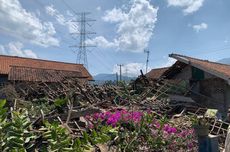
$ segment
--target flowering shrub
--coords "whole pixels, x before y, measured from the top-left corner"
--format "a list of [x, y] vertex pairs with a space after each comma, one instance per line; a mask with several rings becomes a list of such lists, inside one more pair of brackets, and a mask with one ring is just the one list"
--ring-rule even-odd
[[40, 128], [36, 128], [30, 123], [32, 123], [28, 117], [29, 115], [26, 109], [13, 109], [9, 112], [7, 108], [5, 108], [6, 100], [0, 100], [0, 152], [30, 152], [39, 151], [46, 152], [50, 151], [61, 152], [84, 152], [88, 150], [93, 150], [96, 144], [102, 144], [106, 143], [111, 140], [112, 137], [116, 136], [117, 132], [112, 126], [102, 126], [98, 132], [94, 130], [90, 130], [89, 132], [83, 131], [81, 137], [77, 137], [71, 136], [66, 128], [62, 125], [54, 121], [54, 122], [50, 123], [46, 120], [44, 120], [44, 126], [40, 126]]
[[99, 121], [100, 122], [106, 123], [106, 125], [112, 125], [114, 127], [122, 123], [128, 122], [139, 123], [141, 121], [143, 114], [142, 112], [136, 112], [138, 111], [133, 112], [129, 112], [125, 110], [118, 110], [113, 113], [108, 111], [108, 112], [101, 113], [97, 113], [91, 116], [86, 116], [86, 119], [91, 120], [89, 121], [96, 123], [97, 125]]
[[174, 127], [173, 124], [170, 124], [169, 121], [164, 118], [160, 119], [157, 119], [156, 114], [150, 113], [145, 113], [137, 111], [117, 110], [113, 112], [108, 111], [103, 113], [97, 113], [86, 117], [89, 123], [91, 128], [98, 129], [102, 126], [111, 126], [118, 130], [118, 136], [115, 141], [115, 146], [118, 147], [120, 151], [179, 151], [177, 150], [186, 151], [197, 151], [197, 148], [194, 134], [193, 129], [183, 130], [179, 128]]

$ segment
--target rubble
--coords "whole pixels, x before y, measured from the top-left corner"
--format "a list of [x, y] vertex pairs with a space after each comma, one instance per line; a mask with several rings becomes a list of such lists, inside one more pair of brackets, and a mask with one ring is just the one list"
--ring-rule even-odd
[[[172, 82], [165, 80], [160, 80], [152, 82], [145, 77], [140, 77], [140, 80], [144, 78], [144, 84], [142, 84], [141, 89], [133, 90], [134, 83], [130, 86], [115, 86], [109, 85], [99, 86], [80, 83], [76, 78], [69, 78], [64, 81], [51, 83], [41, 82], [10, 82], [1, 88], [1, 96], [11, 101], [11, 105], [15, 108], [20, 105], [21, 102], [31, 101], [32, 102], [39, 102], [40, 99], [44, 99], [49, 103], [54, 103], [58, 99], [68, 99], [66, 105], [62, 104], [59, 108], [55, 108], [47, 113], [44, 113], [41, 109], [39, 116], [33, 119], [32, 126], [39, 126], [44, 119], [49, 120], [57, 120], [74, 136], [81, 136], [82, 131], [86, 129], [87, 123], [83, 118], [86, 116], [108, 110], [113, 111], [113, 109], [133, 109], [141, 111], [151, 111], [160, 117], [165, 116], [169, 119], [171, 123], [176, 125], [179, 128], [183, 129], [192, 128], [192, 125], [190, 117], [192, 115], [204, 115], [207, 110], [207, 108], [201, 106], [189, 97], [190, 89], [180, 86], [178, 82]], [[227, 134], [227, 130], [229, 123], [222, 121], [217, 118], [209, 118], [209, 123], [211, 124], [210, 133], [220, 137], [220, 146], [224, 148], [224, 144]], [[106, 145], [97, 145], [101, 149], [106, 149]], [[13, 93], [14, 100], [7, 97], [13, 97], [8, 93]]]

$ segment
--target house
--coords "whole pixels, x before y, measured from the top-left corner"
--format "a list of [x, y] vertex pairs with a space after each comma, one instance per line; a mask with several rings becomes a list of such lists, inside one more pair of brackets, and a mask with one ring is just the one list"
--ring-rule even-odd
[[163, 68], [159, 68], [153, 69], [144, 75], [147, 76], [145, 77], [152, 79], [152, 80], [156, 80], [160, 78], [165, 71], [168, 70], [169, 67], [165, 67]]
[[89, 72], [87, 70], [82, 64], [78, 64], [61, 62], [45, 60], [28, 58], [14, 56], [10, 56], [0, 55], [0, 83], [2, 83], [8, 81], [29, 81], [50, 82], [59, 82], [68, 77], [77, 78], [83, 81], [89, 81], [93, 79]]
[[214, 108], [218, 110], [224, 117], [227, 116], [228, 111], [230, 103], [230, 65], [223, 64], [215, 62], [210, 62], [212, 61], [198, 59], [182, 55], [176, 54], [171, 54], [168, 56], [177, 60], [175, 64], [174, 64], [164, 72], [160, 77], [166, 79], [182, 80], [186, 82], [188, 86], [191, 91], [191, 96], [193, 100], [200, 104], [204, 105], [208, 108]]

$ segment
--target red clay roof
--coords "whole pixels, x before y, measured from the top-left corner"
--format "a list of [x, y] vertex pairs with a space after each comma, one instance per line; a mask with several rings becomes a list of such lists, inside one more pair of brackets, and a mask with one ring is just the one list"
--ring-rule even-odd
[[162, 68], [152, 69], [150, 72], [146, 73], [146, 77], [148, 77], [152, 79], [159, 79], [166, 70], [168, 70], [169, 67], [166, 67]]
[[24, 57], [8, 56], [0, 55], [0, 74], [9, 74], [12, 66], [32, 68], [52, 70], [66, 71], [70, 71], [74, 72], [81, 73], [81, 77], [83, 77], [88, 80], [92, 80], [92, 77], [87, 70], [82, 64], [78, 64], [61, 62], [44, 60], [39, 59], [25, 58]]
[[8, 78], [8, 80], [28, 81], [47, 82], [60, 82], [64, 80], [66, 78], [80, 78], [82, 77], [80, 72], [72, 71], [56, 70], [48, 69], [34, 68], [28, 67], [12, 66], [9, 73]]
[[204, 69], [205, 70], [206, 70], [212, 74], [217, 74], [216, 76], [222, 75], [226, 78], [230, 78], [230, 65], [218, 63], [216, 62], [210, 62], [212, 61], [198, 59], [186, 56], [177, 54], [170, 54], [169, 56], [174, 58], [178, 60], [179, 61], [189, 62], [189, 64], [191, 64], [195, 67]]

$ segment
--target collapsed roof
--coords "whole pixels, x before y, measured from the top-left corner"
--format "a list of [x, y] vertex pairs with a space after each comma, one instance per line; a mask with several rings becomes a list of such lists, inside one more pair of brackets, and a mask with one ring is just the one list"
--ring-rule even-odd
[[163, 73], [167, 70], [168, 70], [169, 67], [163, 67], [165, 68], [161, 68], [153, 69], [147, 73], [146, 72], [146, 77], [153, 79], [159, 79]]

